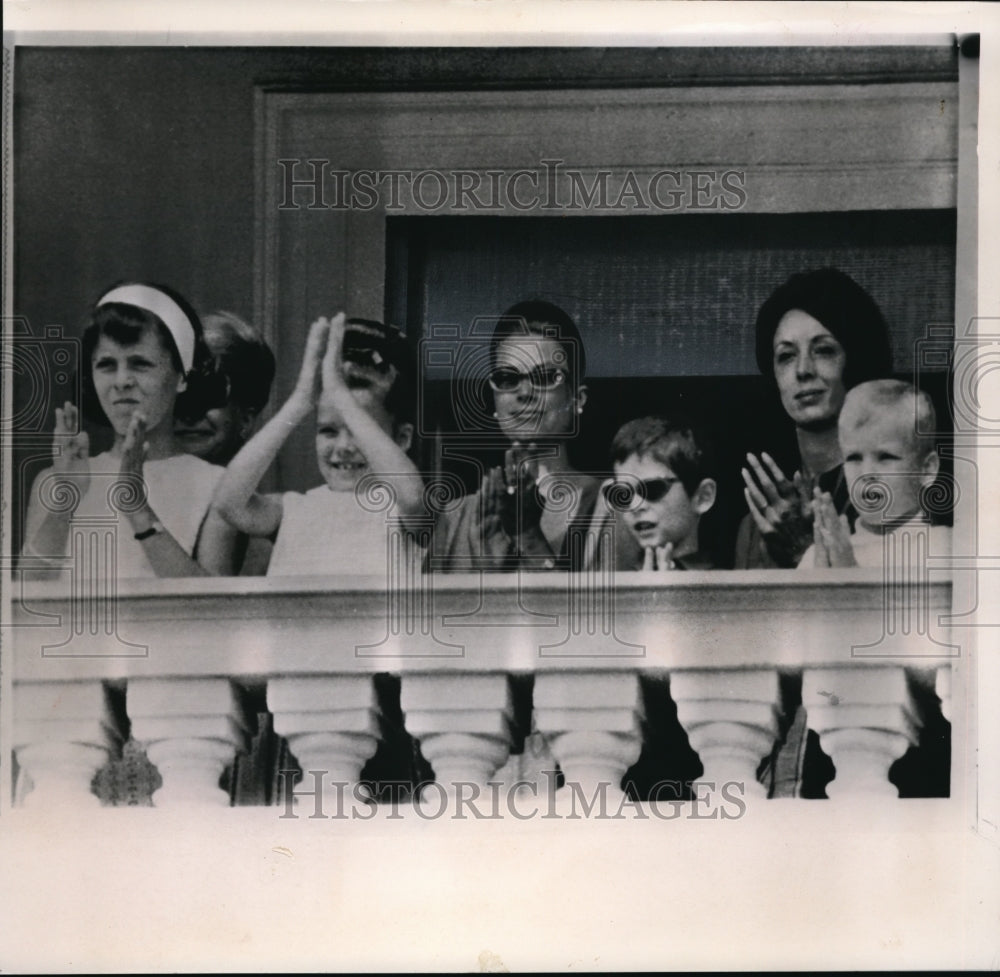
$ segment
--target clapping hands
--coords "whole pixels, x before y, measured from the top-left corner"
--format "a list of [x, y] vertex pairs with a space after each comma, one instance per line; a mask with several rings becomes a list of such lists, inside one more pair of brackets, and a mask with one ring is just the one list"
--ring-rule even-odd
[[72, 484], [73, 490], [81, 497], [85, 495], [90, 483], [89, 436], [79, 428], [79, 411], [73, 404], [67, 401], [62, 408], [56, 408], [53, 444], [53, 469], [59, 475], [60, 479]]
[[539, 530], [544, 504], [538, 492], [539, 467], [534, 445], [525, 446], [516, 442], [505, 452], [503, 474], [504, 491], [501, 508], [501, 517], [505, 531], [513, 540], [527, 533]]
[[671, 541], [661, 546], [655, 547], [649, 546], [644, 548], [644, 557], [643, 564], [641, 569], [645, 571], [668, 571], [676, 569], [676, 564], [673, 558], [674, 545]]
[[345, 314], [340, 312], [331, 319], [319, 317], [310, 326], [298, 380], [289, 401], [304, 416], [315, 408], [322, 391], [332, 392], [346, 387], [342, 374], [342, 348], [345, 319]]
[[837, 513], [830, 494], [820, 491], [817, 487], [814, 491], [812, 506], [814, 516], [813, 525], [814, 567], [851, 567], [858, 566], [850, 538], [850, 527], [846, 515]]
[[813, 539], [811, 501], [813, 486], [811, 481], [797, 471], [790, 481], [767, 453], [762, 453], [760, 461], [754, 454], [747, 454], [748, 468], [741, 469], [745, 486], [744, 493], [751, 515], [773, 559], [781, 566], [795, 567]]
[[[336, 315], [329, 323], [325, 354], [322, 359], [321, 370], [322, 391], [327, 394], [335, 394], [348, 389], [344, 379], [343, 370], [343, 346], [346, 318], [342, 311]], [[326, 322], [321, 318], [320, 322]]]
[[[61, 409], [56, 408], [53, 450], [53, 470], [65, 481], [72, 484], [74, 494], [80, 499], [87, 493], [91, 479], [91, 465], [89, 457], [89, 438], [86, 432], [79, 430], [79, 410], [71, 403], [67, 401]], [[146, 440], [147, 418], [141, 411], [136, 411], [131, 417], [122, 446], [119, 468], [120, 490], [111, 497], [122, 502], [130, 513], [145, 504], [144, 466], [149, 447]]]
[[137, 410], [132, 416], [123, 442], [119, 472], [127, 480], [135, 479], [142, 480], [144, 464], [148, 450], [148, 444], [146, 440], [147, 422], [145, 415]]
[[481, 539], [472, 541], [473, 550], [495, 558], [500, 570], [512, 544], [519, 550], [525, 537], [540, 532], [540, 523], [544, 506], [537, 489], [539, 473], [535, 446], [516, 443], [505, 452], [503, 467], [491, 468], [483, 478], [480, 491], [481, 506], [479, 523], [470, 527]]

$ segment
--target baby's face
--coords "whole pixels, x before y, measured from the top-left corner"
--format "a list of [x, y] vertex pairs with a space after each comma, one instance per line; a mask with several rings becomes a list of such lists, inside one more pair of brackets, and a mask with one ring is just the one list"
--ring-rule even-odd
[[898, 520], [918, 514], [921, 510], [921, 487], [933, 480], [935, 472], [931, 471], [926, 457], [922, 458], [914, 430], [915, 418], [903, 407], [898, 405], [893, 408], [873, 413], [860, 424], [853, 423], [853, 418], [846, 412], [842, 415], [839, 436], [844, 459], [844, 472], [853, 505], [858, 511], [860, 521], [870, 528], [876, 529], [887, 520]]
[[636, 495], [633, 505], [624, 511], [623, 519], [642, 547], [659, 547], [672, 542], [676, 551], [690, 551], [697, 548], [699, 514], [681, 482], [667, 466], [656, 459], [648, 456], [632, 455], [614, 466], [616, 480], [635, 487], [637, 479], [643, 483], [643, 491]]
[[[317, 410], [316, 451], [319, 470], [329, 488], [334, 491], [354, 491], [358, 481], [369, 469], [367, 461], [338, 409], [327, 399], [321, 397]], [[373, 417], [388, 434], [392, 436], [393, 423], [381, 400], [369, 388], [351, 391], [355, 398], [366, 412]]]

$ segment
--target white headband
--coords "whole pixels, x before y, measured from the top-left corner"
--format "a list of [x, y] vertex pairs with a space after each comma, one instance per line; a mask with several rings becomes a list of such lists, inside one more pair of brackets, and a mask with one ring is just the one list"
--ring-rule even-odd
[[138, 307], [155, 314], [164, 324], [170, 333], [177, 348], [185, 374], [189, 373], [193, 366], [195, 339], [195, 331], [190, 319], [180, 306], [167, 294], [154, 287], [138, 284], [132, 284], [114, 288], [103, 296], [97, 303], [97, 307], [112, 303], [122, 303]]

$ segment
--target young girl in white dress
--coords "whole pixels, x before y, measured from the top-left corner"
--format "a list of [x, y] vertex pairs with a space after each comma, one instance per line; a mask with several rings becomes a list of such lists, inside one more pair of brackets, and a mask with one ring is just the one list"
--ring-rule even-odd
[[[88, 434], [81, 428], [79, 407], [68, 402], [56, 412], [52, 465], [35, 479], [29, 499], [23, 555], [31, 566], [42, 568], [41, 576], [84, 577], [98, 573], [119, 578], [174, 577], [232, 573], [236, 533], [211, 507], [211, 499], [223, 469], [184, 452], [174, 439], [174, 410], [180, 396], [209, 403], [218, 384], [197, 316], [183, 298], [163, 286], [128, 282], [111, 288], [96, 303], [82, 341], [83, 408], [113, 429], [114, 439], [110, 450], [90, 458]], [[106, 539], [110, 531], [115, 537], [114, 550], [92, 544], [95, 539]]]
[[[385, 576], [397, 560], [419, 571], [421, 550], [412, 530], [424, 509], [422, 478], [407, 453], [412, 439], [404, 357], [391, 351], [403, 341], [390, 342], [391, 329], [370, 320], [346, 320], [342, 312], [331, 319], [319, 318], [310, 327], [298, 382], [285, 404], [230, 462], [216, 494], [215, 507], [236, 528], [250, 536], [276, 538], [267, 575], [280, 576], [345, 574]], [[305, 493], [261, 494], [255, 490], [291, 431], [316, 412], [316, 457], [323, 484]], [[356, 334], [359, 330], [387, 356], [366, 368], [344, 358], [345, 330], [349, 325]], [[366, 486], [376, 495], [394, 499], [389, 512], [365, 504]], [[392, 548], [389, 516], [400, 521], [399, 553]]]

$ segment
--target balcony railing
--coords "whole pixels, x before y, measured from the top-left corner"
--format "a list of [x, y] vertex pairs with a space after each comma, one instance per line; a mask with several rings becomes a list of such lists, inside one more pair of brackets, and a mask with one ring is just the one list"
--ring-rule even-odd
[[889, 769], [917, 741], [923, 724], [950, 718], [952, 681], [961, 660], [949, 637], [950, 581], [888, 587], [877, 570], [621, 574], [612, 582], [558, 574], [437, 576], [387, 594], [384, 581], [365, 578], [210, 579], [121, 582], [114, 594], [69, 594], [57, 584], [29, 584], [13, 595], [11, 630], [14, 712], [13, 748], [24, 806], [100, 803], [91, 788], [93, 778], [129, 735], [143, 746], [163, 779], [153, 805], [230, 803], [218, 782], [226, 766], [246, 748], [257, 718], [247, 707], [247, 691], [264, 692], [273, 723], [304, 771], [321, 771], [332, 783], [355, 784], [380, 741], [378, 673], [398, 676], [403, 722], [449, 797], [463, 784], [486, 785], [509, 760], [518, 703], [529, 689], [531, 727], [544, 736], [565, 781], [556, 799], [606, 786], [614, 794], [642, 749], [652, 719], [644, 689], [652, 681], [668, 687], [678, 720], [704, 769], [701, 782], [740, 784], [747, 803], [766, 803], [767, 789], [756, 781], [762, 759], [771, 754], [798, 700], [836, 772], [826, 791], [829, 798], [899, 796]]

